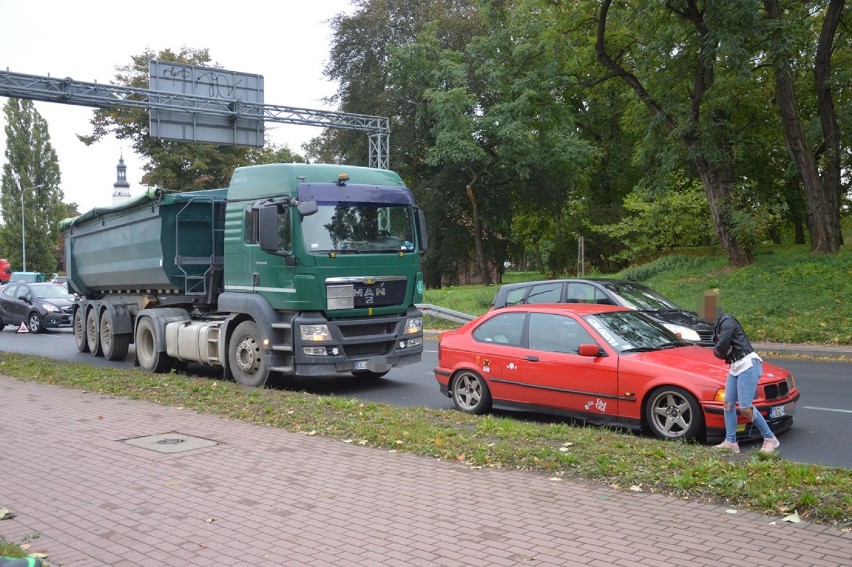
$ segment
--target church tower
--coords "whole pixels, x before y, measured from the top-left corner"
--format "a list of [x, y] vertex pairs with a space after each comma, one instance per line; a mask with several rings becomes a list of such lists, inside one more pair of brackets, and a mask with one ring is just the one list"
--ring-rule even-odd
[[116, 181], [113, 185], [114, 189], [112, 197], [112, 204], [117, 205], [129, 200], [131, 197], [129, 189], [130, 186], [126, 177], [126, 172], [127, 168], [124, 162], [122, 153], [116, 168], [117, 172], [117, 177]]

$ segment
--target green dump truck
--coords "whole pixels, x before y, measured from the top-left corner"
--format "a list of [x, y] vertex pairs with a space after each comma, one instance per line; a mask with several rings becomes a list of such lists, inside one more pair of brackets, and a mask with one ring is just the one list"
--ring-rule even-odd
[[424, 217], [401, 178], [392, 171], [361, 167], [313, 164], [274, 164], [236, 168], [228, 188], [179, 193], [153, 189], [120, 205], [92, 210], [63, 222], [68, 288], [79, 296], [72, 317], [77, 350], [116, 361], [126, 358], [133, 343], [138, 364], [150, 372], [164, 372], [193, 363], [221, 367], [225, 376], [247, 386], [263, 386], [271, 373], [318, 377], [348, 374], [363, 378], [383, 376], [392, 368], [420, 361], [423, 346], [422, 315], [414, 304], [422, 303], [423, 281], [419, 257], [428, 249]]

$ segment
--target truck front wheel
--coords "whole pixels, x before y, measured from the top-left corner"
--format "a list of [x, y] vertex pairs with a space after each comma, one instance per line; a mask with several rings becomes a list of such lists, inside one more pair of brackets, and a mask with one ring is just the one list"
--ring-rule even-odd
[[156, 373], [164, 373], [170, 369], [172, 360], [165, 352], [158, 351], [157, 347], [155, 330], [152, 322], [149, 317], [144, 317], [138, 323], [136, 329], [136, 336], [135, 340], [137, 357], [140, 367], [148, 371]]
[[262, 353], [260, 335], [257, 325], [252, 321], [244, 321], [237, 326], [231, 338], [228, 351], [229, 365], [233, 376], [236, 382], [244, 386], [253, 387], [263, 386], [267, 380], [269, 371]]

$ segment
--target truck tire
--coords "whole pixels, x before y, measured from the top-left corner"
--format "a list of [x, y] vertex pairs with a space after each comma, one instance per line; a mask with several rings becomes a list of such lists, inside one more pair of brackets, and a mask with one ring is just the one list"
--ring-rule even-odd
[[230, 339], [228, 350], [228, 360], [231, 371], [236, 382], [244, 386], [253, 387], [260, 387], [266, 383], [269, 373], [262, 351], [260, 335], [257, 325], [252, 321], [244, 321], [237, 326]]
[[129, 349], [130, 339], [130, 335], [126, 333], [122, 334], [113, 334], [113, 318], [108, 310], [101, 315], [100, 326], [100, 342], [104, 358], [111, 361], [122, 360], [126, 357]]
[[78, 351], [82, 353], [89, 352], [89, 348], [87, 338], [85, 318], [83, 309], [79, 308], [74, 311], [72, 326], [74, 334], [75, 342]]
[[103, 353], [101, 349], [99, 323], [96, 309], [93, 308], [88, 310], [86, 317], [86, 335], [90, 353], [94, 356], [102, 356]]
[[156, 336], [154, 327], [150, 318], [144, 317], [138, 323], [136, 329], [136, 352], [140, 367], [148, 371], [156, 373], [163, 373], [168, 371], [171, 367], [172, 359], [166, 353], [157, 350]]

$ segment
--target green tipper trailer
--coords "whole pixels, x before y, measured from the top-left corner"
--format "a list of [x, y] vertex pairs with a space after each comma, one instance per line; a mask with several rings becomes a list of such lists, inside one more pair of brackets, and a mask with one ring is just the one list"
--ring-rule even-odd
[[394, 367], [419, 361], [422, 351], [422, 316], [414, 304], [422, 302], [423, 282], [419, 257], [427, 248], [423, 215], [400, 178], [391, 171], [349, 166], [310, 164], [274, 164], [236, 168], [229, 188], [179, 193], [153, 189], [121, 205], [95, 209], [63, 223], [69, 289], [79, 295], [73, 318], [77, 349], [113, 360], [125, 359], [133, 343], [139, 365], [152, 372], [162, 372], [194, 362], [223, 368], [224, 374], [247, 386], [264, 385], [271, 371], [300, 376], [382, 376]]

